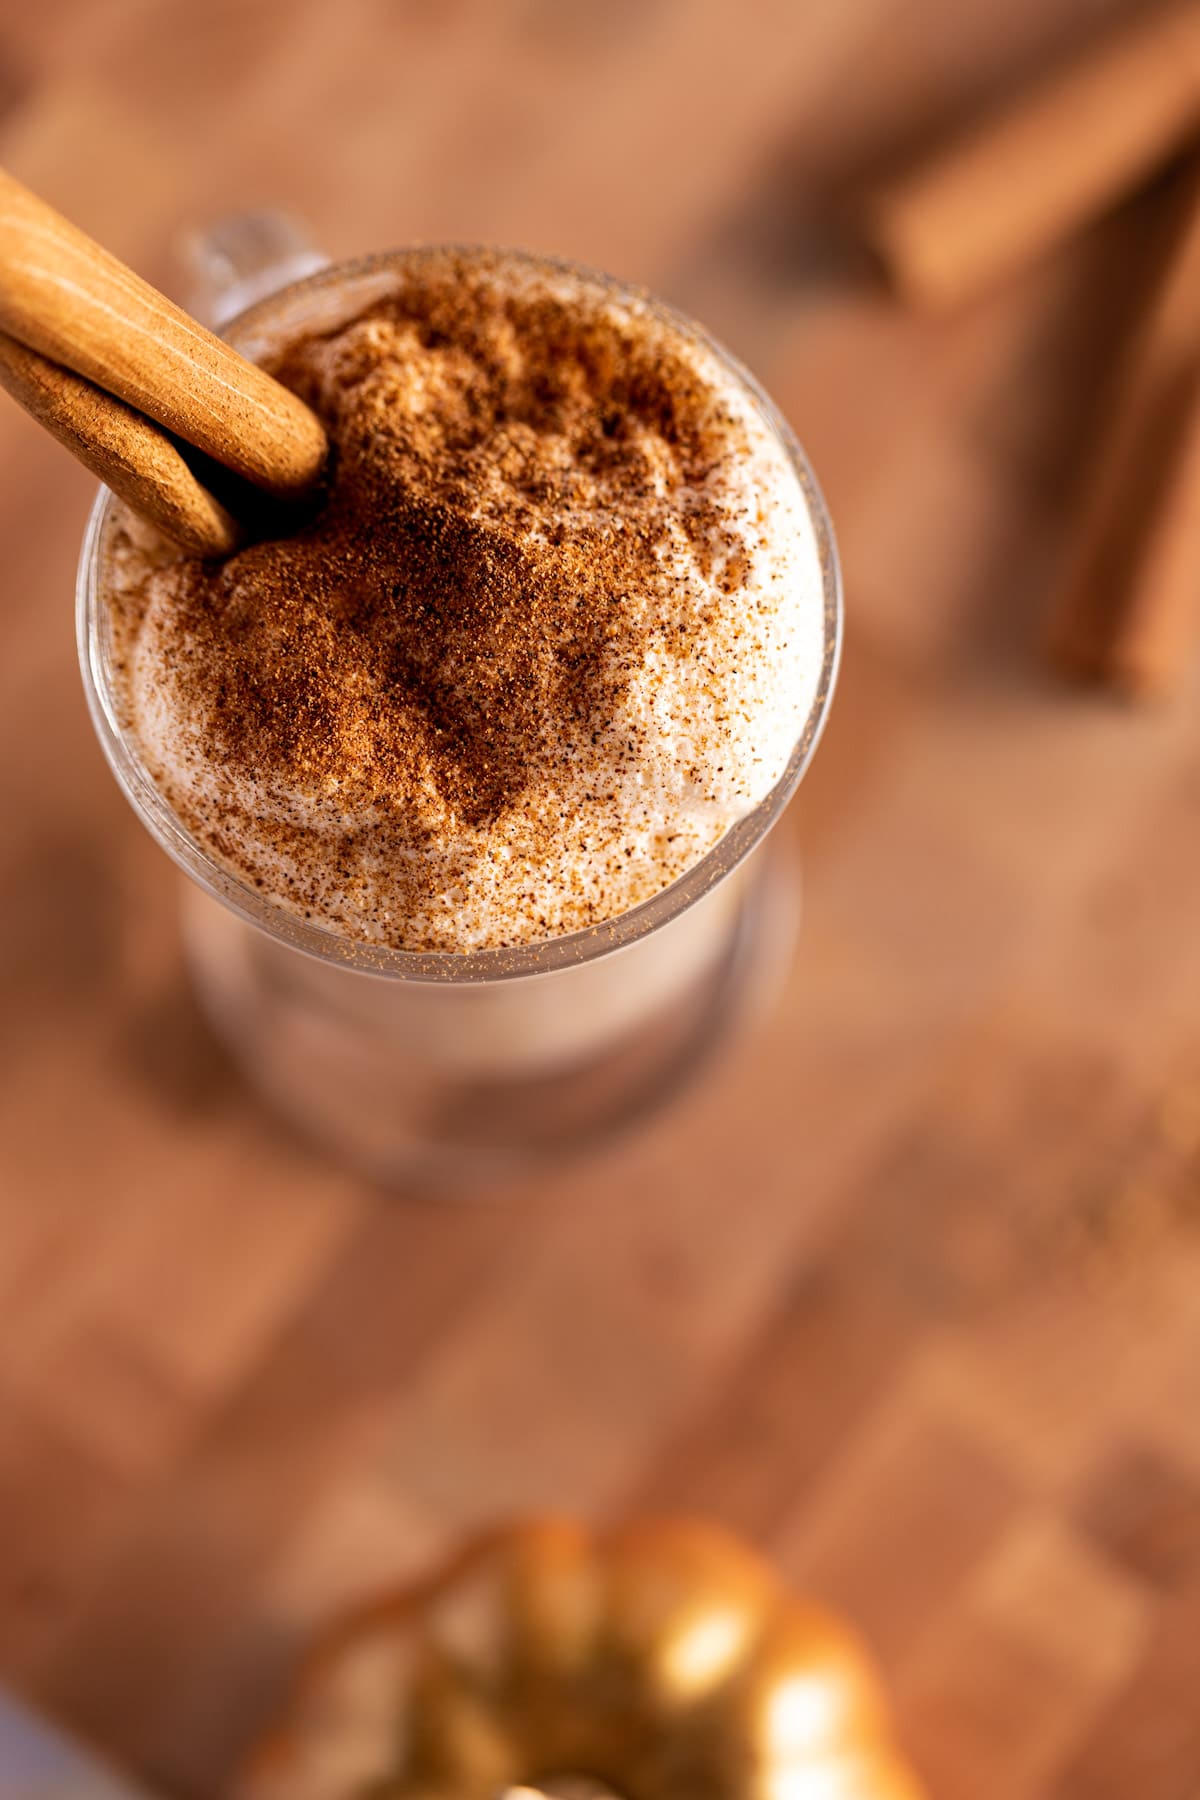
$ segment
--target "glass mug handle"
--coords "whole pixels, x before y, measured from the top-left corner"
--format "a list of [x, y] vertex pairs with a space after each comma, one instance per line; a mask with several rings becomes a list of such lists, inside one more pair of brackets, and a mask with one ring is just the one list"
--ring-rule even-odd
[[193, 231], [183, 240], [182, 253], [189, 279], [186, 303], [194, 316], [218, 331], [245, 308], [281, 288], [324, 267], [329, 259], [314, 248], [304, 224], [283, 211], [269, 209], [228, 215], [207, 228]]

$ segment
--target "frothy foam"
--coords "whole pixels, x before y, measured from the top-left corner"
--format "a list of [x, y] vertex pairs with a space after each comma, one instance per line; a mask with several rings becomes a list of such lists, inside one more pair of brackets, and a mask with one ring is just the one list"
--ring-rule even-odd
[[824, 598], [819, 546], [798, 476], [748, 390], [711, 350], [640, 298], [518, 258], [431, 252], [350, 324], [287, 345], [271, 365], [319, 411], [338, 452], [328, 506], [312, 526], [214, 565], [166, 554], [125, 518], [111, 546], [110, 585], [127, 720], [150, 773], [190, 832], [227, 867], [286, 907], [351, 937], [409, 949], [466, 950], [537, 942], [625, 912], [684, 873], [775, 786], [813, 706], [824, 660]]

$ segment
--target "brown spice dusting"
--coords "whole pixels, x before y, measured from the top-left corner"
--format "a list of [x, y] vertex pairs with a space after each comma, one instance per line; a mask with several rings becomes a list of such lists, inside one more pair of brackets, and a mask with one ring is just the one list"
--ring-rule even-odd
[[[314, 406], [330, 434], [335, 458], [329, 501], [313, 524], [289, 539], [255, 545], [220, 564], [187, 561], [174, 574], [190, 633], [221, 663], [214, 750], [234, 768], [302, 773], [304, 781], [382, 797], [428, 781], [458, 818], [478, 825], [518, 799], [533, 770], [576, 752], [593, 719], [608, 717], [622, 685], [627, 594], [644, 588], [669, 518], [680, 520], [694, 547], [707, 557], [720, 512], [696, 499], [684, 510], [662, 505], [683, 485], [695, 491], [729, 437], [711, 392], [687, 363], [646, 338], [543, 292], [521, 295], [495, 288], [472, 263], [438, 267], [358, 322], [362, 328], [331, 384], [321, 368], [322, 339], [304, 340], [274, 362], [270, 371]], [[406, 335], [444, 352], [448, 373], [434, 405], [416, 414], [393, 405], [388, 369], [403, 369]], [[529, 506], [514, 517], [509, 496], [488, 506], [493, 464]], [[722, 582], [738, 585], [736, 544]]]
[[[333, 446], [327, 501], [315, 519], [289, 537], [257, 543], [220, 562], [178, 559], [149, 573], [124, 628], [131, 642], [149, 618], [183, 718], [199, 723], [193, 763], [221, 773], [223, 785], [161, 781], [188, 827], [232, 864], [247, 869], [240, 819], [247, 791], [271, 797], [256, 813], [257, 833], [279, 853], [267, 883], [298, 910], [326, 913], [332, 883], [346, 900], [340, 926], [416, 948], [428, 941], [401, 916], [358, 916], [375, 905], [372, 870], [386, 860], [400, 909], [414, 917], [453, 899], [463, 879], [446, 847], [459, 827], [474, 833], [507, 820], [529, 866], [537, 867], [535, 833], [561, 831], [562, 772], [596, 774], [584, 794], [612, 803], [613, 743], [598, 752], [632, 676], [642, 671], [649, 622], [671, 655], [701, 667], [722, 599], [738, 597], [750, 566], [752, 521], [734, 517], [716, 474], [748, 452], [742, 428], [678, 335], [546, 281], [518, 280], [487, 255], [442, 253], [416, 259], [392, 292], [348, 324], [287, 344], [266, 366], [320, 416]], [[681, 555], [707, 580], [709, 598], [671, 618], [659, 607], [665, 568]], [[546, 894], [526, 891], [510, 942], [541, 934]], [[656, 872], [625, 878], [630, 904], [679, 872], [668, 854]], [[616, 759], [637, 769], [645, 750], [634, 728]], [[571, 923], [587, 924], [595, 904], [580, 891]], [[319, 841], [309, 841], [314, 807], [322, 809]]]

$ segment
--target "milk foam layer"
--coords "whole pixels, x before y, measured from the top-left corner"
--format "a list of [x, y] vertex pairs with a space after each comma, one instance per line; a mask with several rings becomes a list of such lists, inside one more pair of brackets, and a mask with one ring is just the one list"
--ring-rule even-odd
[[[414, 950], [459, 950], [533, 943], [626, 912], [685, 872], [776, 785], [814, 705], [825, 656], [824, 586], [819, 545], [797, 473], [750, 391], [711, 349], [638, 296], [520, 258], [439, 254], [396, 276], [395, 294], [334, 331], [288, 347], [271, 364], [320, 411], [338, 451], [329, 519], [280, 553], [264, 545], [215, 567], [175, 557], [124, 514], [110, 542], [110, 591], [126, 721], [150, 773], [188, 830], [219, 862], [282, 906], [349, 937]], [[428, 607], [415, 589], [445, 562], [449, 542], [484, 599], [478, 631], [458, 595], [436, 594]], [[372, 537], [372, 517], [404, 560], [381, 571], [344, 558], [339, 529]], [[416, 512], [379, 460], [382, 446], [427, 485]], [[256, 739], [232, 713], [230, 696], [261, 725]], [[438, 706], [425, 705], [418, 677], [428, 667]], [[572, 657], [571, 633], [586, 629], [588, 657]], [[379, 513], [353, 512], [367, 482]], [[649, 398], [640, 370], [668, 372]]]

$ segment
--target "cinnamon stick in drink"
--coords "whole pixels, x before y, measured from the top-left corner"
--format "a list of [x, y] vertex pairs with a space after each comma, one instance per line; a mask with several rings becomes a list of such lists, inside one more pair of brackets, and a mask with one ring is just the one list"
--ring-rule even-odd
[[1062, 581], [1054, 606], [1048, 647], [1052, 660], [1061, 670], [1141, 696], [1165, 692], [1181, 671], [1189, 637], [1200, 614], [1200, 160], [1187, 176], [1170, 253], [1119, 375], [1107, 423], [1097, 445], [1067, 547]]
[[0, 168], [0, 329], [20, 344], [116, 398], [251, 483], [283, 500], [301, 499], [319, 482], [329, 448], [322, 425], [304, 402], [203, 327]]
[[208, 557], [229, 554], [243, 542], [244, 529], [197, 479], [177, 446], [160, 427], [112, 395], [0, 332], [0, 384], [42, 425], [104, 483], [167, 536], [193, 554]]
[[916, 168], [883, 185], [866, 201], [865, 227], [894, 286], [910, 300], [930, 308], [951, 306], [1035, 257], [1127, 194], [1200, 129], [1200, 0], [1173, 0], [1112, 29]]

